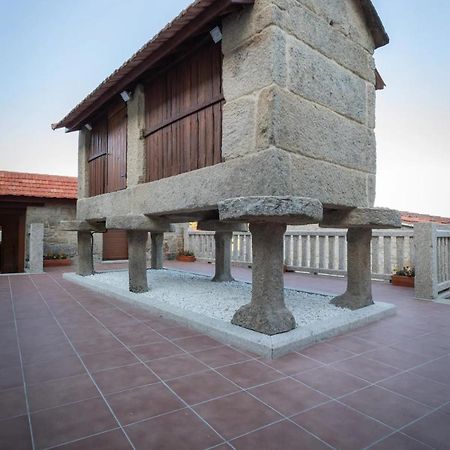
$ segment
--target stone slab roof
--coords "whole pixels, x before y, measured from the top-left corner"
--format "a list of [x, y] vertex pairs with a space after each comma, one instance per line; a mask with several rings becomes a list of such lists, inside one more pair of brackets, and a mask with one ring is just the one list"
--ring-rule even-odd
[[77, 177], [71, 177], [37, 174], [14, 172], [0, 171], [0, 196], [13, 196], [28, 197], [49, 198], [70, 199], [77, 200]]

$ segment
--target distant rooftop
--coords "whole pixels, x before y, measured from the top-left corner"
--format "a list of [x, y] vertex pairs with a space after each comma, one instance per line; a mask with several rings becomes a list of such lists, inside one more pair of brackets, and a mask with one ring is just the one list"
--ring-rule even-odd
[[430, 215], [420, 214], [409, 212], [401, 212], [401, 219], [402, 223], [410, 224], [419, 223], [429, 222], [441, 224], [450, 224], [450, 218], [448, 217], [434, 216]]
[[49, 198], [72, 199], [77, 199], [77, 177], [71, 177], [37, 174], [14, 172], [0, 171], [0, 196], [15, 196], [28, 197]]

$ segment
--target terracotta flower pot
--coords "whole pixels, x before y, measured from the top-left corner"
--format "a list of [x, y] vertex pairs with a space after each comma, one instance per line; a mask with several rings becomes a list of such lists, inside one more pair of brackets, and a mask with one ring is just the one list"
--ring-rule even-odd
[[52, 267], [65, 266], [69, 266], [72, 264], [72, 260], [70, 259], [48, 259], [43, 262], [44, 267]]
[[399, 275], [392, 275], [391, 279], [391, 283], [396, 286], [410, 287], [414, 287], [414, 283], [415, 279], [414, 277], [411, 277]]
[[177, 261], [186, 262], [195, 262], [196, 260], [195, 256], [179, 255], [177, 255], [176, 259]]

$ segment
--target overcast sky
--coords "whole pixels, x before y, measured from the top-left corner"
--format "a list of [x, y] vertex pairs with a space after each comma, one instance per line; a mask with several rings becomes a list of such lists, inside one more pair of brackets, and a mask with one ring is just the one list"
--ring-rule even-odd
[[[190, 0], [168, 0], [163, 2], [147, 0], [0, 0], [0, 169], [69, 175], [77, 174], [76, 133], [66, 134], [62, 131], [52, 132], [49, 124], [60, 119], [115, 69], [185, 7], [189, 4]], [[377, 119], [378, 161], [377, 205], [416, 212], [450, 216], [450, 53], [449, 46], [450, 0], [373, 0], [391, 38], [392, 43], [376, 52], [377, 65], [388, 87], [378, 94]]]

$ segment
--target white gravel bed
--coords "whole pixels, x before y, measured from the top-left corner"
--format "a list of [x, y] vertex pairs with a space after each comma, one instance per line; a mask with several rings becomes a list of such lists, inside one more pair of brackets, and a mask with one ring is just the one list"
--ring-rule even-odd
[[[210, 281], [209, 277], [171, 270], [149, 271], [147, 273], [150, 291], [143, 294], [133, 294], [139, 301], [151, 305], [153, 299], [165, 302], [173, 306], [227, 322], [231, 322], [234, 312], [241, 306], [251, 301], [251, 285], [243, 282], [215, 283]], [[352, 315], [351, 311], [336, 307], [328, 302], [333, 297], [317, 294], [313, 294], [291, 289], [285, 289], [285, 298], [287, 306], [292, 312], [296, 320], [298, 326], [308, 325], [314, 322], [335, 318], [344, 318]], [[121, 290], [128, 290], [128, 271], [115, 271], [96, 274], [88, 278]]]

